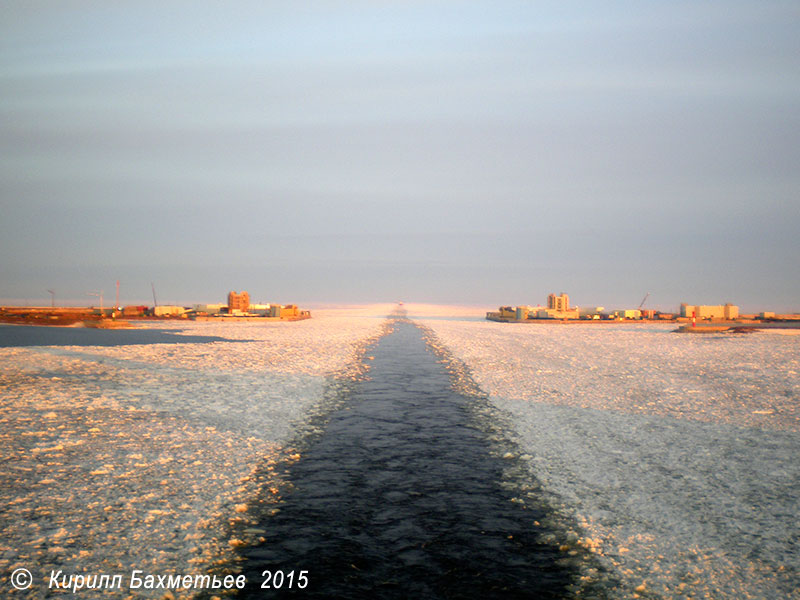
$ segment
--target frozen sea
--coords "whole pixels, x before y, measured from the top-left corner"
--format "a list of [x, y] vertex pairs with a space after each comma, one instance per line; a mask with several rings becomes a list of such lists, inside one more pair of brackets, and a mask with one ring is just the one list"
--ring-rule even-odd
[[[19, 567], [27, 568], [35, 576], [28, 597], [46, 597], [50, 569], [60, 569], [66, 574], [116, 574], [138, 569], [157, 574], [201, 572], [214, 562], [223, 561], [239, 541], [225, 538], [227, 525], [245, 511], [247, 501], [258, 493], [253, 473], [294, 454], [288, 444], [329, 390], [356, 375], [364, 346], [378, 334], [391, 307], [374, 306], [314, 311], [314, 318], [305, 321], [225, 324], [171, 321], [142, 323], [156, 343], [87, 346], [87, 332], [103, 343], [109, 333], [141, 338], [142, 331], [82, 330], [72, 337], [82, 345], [44, 345], [0, 348], [0, 542], [0, 596], [8, 592], [10, 574]], [[49, 328], [44, 331], [61, 344], [68, 343], [69, 329]], [[0, 326], [0, 336], [19, 338], [7, 328]], [[43, 331], [35, 331], [34, 337], [40, 344]]]
[[[431, 331], [497, 409], [548, 502], [574, 526], [583, 547], [591, 549], [621, 583], [614, 593], [621, 598], [800, 598], [800, 377], [800, 335], [776, 331], [740, 335], [681, 336], [662, 325], [520, 325], [485, 322], [479, 310], [410, 304], [408, 315]], [[293, 442], [325, 407], [328, 394], [360, 377], [364, 350], [381, 332], [392, 305], [314, 311], [312, 320], [292, 323], [148, 323], [144, 326], [168, 335], [162, 342], [127, 345], [53, 345], [0, 347], [0, 594], [6, 594], [9, 574], [19, 566], [31, 569], [35, 582], [27, 597], [45, 597], [46, 577], [53, 568], [69, 573], [123, 573], [135, 568], [160, 573], [194, 573], [226, 561], [243, 540], [230, 536], [230, 524], [245, 518], [252, 498], [283, 494], [279, 473], [272, 480], [254, 476], [297, 456]]]
[[679, 336], [671, 325], [627, 324], [546, 325], [493, 323], [463, 315], [463, 319], [442, 319], [438, 307], [411, 306], [408, 313], [433, 330], [443, 345], [467, 365], [474, 379], [496, 406], [508, 413], [520, 445], [529, 455], [530, 469], [551, 496], [553, 505], [576, 518], [593, 547], [621, 577], [629, 594], [659, 598], [800, 598], [800, 335], [795, 331], [765, 331], [748, 335]]

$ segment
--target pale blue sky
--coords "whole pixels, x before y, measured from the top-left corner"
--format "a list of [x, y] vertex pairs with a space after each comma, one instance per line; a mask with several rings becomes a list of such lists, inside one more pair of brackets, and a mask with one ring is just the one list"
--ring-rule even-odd
[[544, 302], [547, 292], [567, 291], [578, 305], [636, 306], [647, 291], [653, 306], [674, 310], [679, 302], [738, 303], [745, 309], [800, 310], [800, 6], [795, 2], [361, 2], [22, 2], [5, 2], [0, 41], [0, 302], [49, 302], [48, 287], [64, 302], [89, 303], [88, 291], [103, 289], [109, 298], [119, 278], [123, 303], [149, 302], [151, 280], [163, 302], [223, 301], [228, 289], [247, 289], [256, 300], [284, 302], [426, 301], [494, 305]]

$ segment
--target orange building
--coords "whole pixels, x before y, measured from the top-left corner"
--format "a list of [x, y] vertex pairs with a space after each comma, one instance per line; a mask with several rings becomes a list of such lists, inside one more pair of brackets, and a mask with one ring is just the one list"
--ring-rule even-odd
[[231, 290], [228, 295], [228, 312], [232, 314], [235, 311], [247, 313], [250, 307], [250, 300], [249, 293], [245, 291], [239, 293]]

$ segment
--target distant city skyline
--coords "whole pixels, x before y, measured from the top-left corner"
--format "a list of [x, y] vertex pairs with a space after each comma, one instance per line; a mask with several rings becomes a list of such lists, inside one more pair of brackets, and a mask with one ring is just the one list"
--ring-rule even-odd
[[648, 291], [647, 307], [676, 311], [680, 304], [738, 304], [742, 311], [800, 312], [800, 77], [800, 13], [795, 2], [675, 2], [659, 4], [565, 2], [314, 2], [301, 5], [270, 2], [24, 2], [6, 2], [0, 33], [0, 303], [51, 303], [50, 289], [64, 304], [97, 303], [97, 290], [113, 302], [115, 281], [120, 279], [122, 304], [152, 303], [151, 281], [161, 303], [223, 302], [229, 290], [249, 290], [252, 300], [306, 305], [412, 301], [483, 306], [544, 303], [548, 293], [566, 291], [577, 306], [636, 307]]

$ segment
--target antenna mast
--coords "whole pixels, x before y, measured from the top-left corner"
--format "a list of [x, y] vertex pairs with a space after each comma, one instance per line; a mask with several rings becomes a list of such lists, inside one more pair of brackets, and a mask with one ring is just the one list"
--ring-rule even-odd
[[101, 319], [103, 316], [103, 291], [101, 290], [98, 292], [91, 292], [87, 295], [98, 297], [99, 297], [100, 305], [100, 311]]
[[154, 286], [154, 285], [151, 281], [151, 285], [154, 303], [154, 309], [157, 305], [156, 294]]

